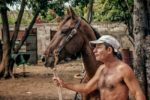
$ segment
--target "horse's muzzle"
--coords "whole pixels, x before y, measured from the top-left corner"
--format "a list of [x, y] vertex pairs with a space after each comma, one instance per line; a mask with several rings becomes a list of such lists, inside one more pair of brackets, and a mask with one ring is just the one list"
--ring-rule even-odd
[[45, 56], [42, 60], [42, 62], [44, 62], [45, 67], [49, 67], [53, 68], [54, 66], [54, 60], [55, 62], [54, 57], [47, 57]]

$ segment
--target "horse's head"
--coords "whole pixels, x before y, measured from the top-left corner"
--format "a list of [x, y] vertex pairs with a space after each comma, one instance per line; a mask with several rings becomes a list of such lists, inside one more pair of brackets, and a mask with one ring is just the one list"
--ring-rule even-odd
[[[63, 60], [66, 56], [64, 55], [70, 55], [70, 56], [74, 55], [82, 50], [83, 44], [84, 44], [86, 40], [85, 39], [85, 35], [84, 37], [83, 33], [87, 32], [87, 35], [91, 30], [92, 32], [91, 27], [89, 30], [89, 26], [84, 20], [83, 21], [81, 17], [77, 16], [71, 8], [70, 7], [67, 11], [68, 15], [67, 16], [60, 24], [56, 33], [52, 39], [46, 51], [45, 52], [45, 66], [50, 67], [54, 67], [54, 63], [56, 62], [56, 59], [59, 58], [58, 61], [59, 61]], [[95, 37], [94, 33], [91, 37], [90, 35], [89, 38], [95, 38]], [[57, 58], [56, 57], [55, 53], [56, 55], [57, 53]]]

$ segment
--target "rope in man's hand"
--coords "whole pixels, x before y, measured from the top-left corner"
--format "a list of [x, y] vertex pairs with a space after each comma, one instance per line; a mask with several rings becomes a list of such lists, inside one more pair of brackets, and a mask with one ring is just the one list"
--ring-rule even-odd
[[[54, 77], [58, 77], [58, 74], [56, 73], [57, 69], [56, 71], [56, 67], [58, 60], [58, 54], [56, 50], [54, 50], [54, 57], [55, 61], [54, 64], [53, 73]], [[59, 98], [59, 100], [62, 100], [62, 96], [61, 85], [59, 84], [57, 89]]]

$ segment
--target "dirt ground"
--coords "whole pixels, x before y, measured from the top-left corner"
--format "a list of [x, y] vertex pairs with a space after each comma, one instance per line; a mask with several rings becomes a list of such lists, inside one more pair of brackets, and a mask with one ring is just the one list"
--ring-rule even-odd
[[[37, 64], [39, 65], [33, 66], [25, 65], [25, 72], [23, 69], [23, 65], [18, 66], [20, 67], [15, 67], [14, 69], [15, 79], [1, 80], [0, 81], [0, 100], [58, 100], [58, 90], [57, 88], [52, 81], [52, 78], [53, 74], [51, 69], [49, 68], [44, 67], [42, 63]], [[80, 79], [78, 79], [74, 78], [74, 75], [80, 73], [82, 69], [82, 65], [81, 60], [77, 60], [75, 61], [71, 61], [71, 62], [58, 65], [57, 66], [57, 70], [58, 76], [67, 81], [69, 81], [72, 83], [79, 83], [80, 81]], [[62, 88], [61, 90], [62, 92], [63, 100], [73, 100], [74, 96], [75, 96], [75, 92]]]

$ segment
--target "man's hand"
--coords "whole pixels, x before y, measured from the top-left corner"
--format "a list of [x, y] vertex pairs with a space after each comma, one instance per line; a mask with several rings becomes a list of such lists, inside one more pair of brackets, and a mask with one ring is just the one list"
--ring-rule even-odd
[[55, 85], [63, 87], [64, 83], [63, 80], [62, 80], [58, 77], [55, 76], [52, 78]]

